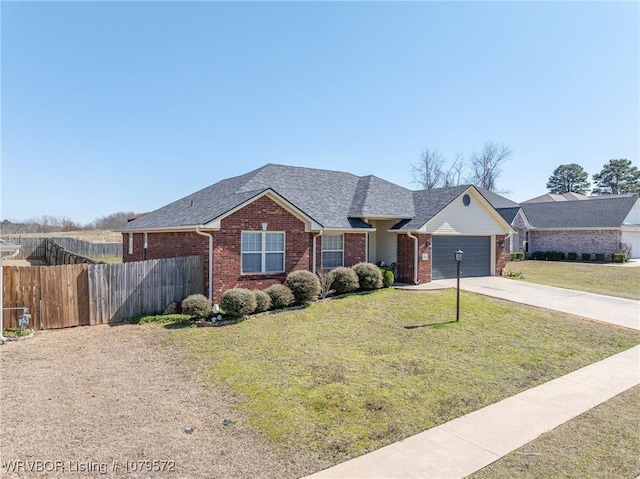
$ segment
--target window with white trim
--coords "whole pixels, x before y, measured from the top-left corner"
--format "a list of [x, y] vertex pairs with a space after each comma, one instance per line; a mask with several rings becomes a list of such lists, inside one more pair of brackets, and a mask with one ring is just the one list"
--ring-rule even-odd
[[322, 236], [322, 269], [332, 269], [344, 265], [344, 234], [326, 234]]
[[258, 273], [279, 273], [285, 271], [284, 263], [285, 251], [285, 232], [242, 232], [241, 247], [241, 270], [243, 274]]

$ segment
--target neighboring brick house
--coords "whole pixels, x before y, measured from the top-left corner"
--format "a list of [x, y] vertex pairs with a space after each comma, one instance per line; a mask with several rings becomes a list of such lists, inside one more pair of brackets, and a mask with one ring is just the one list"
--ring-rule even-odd
[[[520, 204], [527, 223], [523, 228], [525, 239], [524, 251], [530, 254], [539, 251], [560, 251], [565, 253], [574, 252], [579, 256], [583, 253], [603, 254], [608, 261], [611, 254], [621, 252], [622, 242], [632, 246], [631, 258], [640, 258], [640, 200], [634, 195], [583, 196], [568, 198], [564, 195], [545, 195]], [[515, 228], [520, 228], [512, 223]]]
[[407, 283], [422, 283], [455, 275], [454, 253], [459, 247], [464, 251], [462, 276], [500, 275], [504, 264], [505, 239], [514, 231], [484, 196], [486, 191], [469, 185], [421, 191], [412, 191], [374, 176], [360, 177], [343, 172], [269, 164], [244, 175], [224, 180], [138, 218], [122, 226], [125, 262], [198, 254], [205, 257], [205, 284], [211, 298], [217, 300], [222, 292], [235, 287], [260, 288], [283, 282], [292, 270], [308, 270], [317, 272], [364, 261], [396, 265], [396, 280]]

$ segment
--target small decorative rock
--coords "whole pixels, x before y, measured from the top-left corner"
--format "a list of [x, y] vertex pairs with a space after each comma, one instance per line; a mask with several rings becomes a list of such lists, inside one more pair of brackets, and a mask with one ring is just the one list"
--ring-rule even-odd
[[194, 430], [194, 428], [192, 427], [188, 427], [190, 428], [186, 428], [185, 427], [184, 432], [188, 434], [192, 434]]
[[229, 419], [224, 419], [222, 422], [223, 425], [226, 426], [232, 425], [234, 422], [233, 420]]

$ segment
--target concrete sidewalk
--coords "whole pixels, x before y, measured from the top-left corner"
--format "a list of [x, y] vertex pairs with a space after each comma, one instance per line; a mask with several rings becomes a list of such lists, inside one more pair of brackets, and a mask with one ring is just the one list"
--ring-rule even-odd
[[437, 479], [460, 478], [475, 472], [550, 430], [626, 390], [640, 383], [640, 345], [628, 350], [541, 385], [442, 425], [307, 477], [311, 479]]
[[[541, 385], [442, 425], [307, 477], [311, 479], [437, 479], [460, 478], [473, 473], [556, 427], [640, 383], [640, 345], [628, 350]], [[461, 289], [516, 302], [568, 313], [633, 329], [640, 330], [640, 302], [496, 277], [462, 278]], [[426, 290], [456, 287], [454, 279], [434, 281], [423, 285], [402, 287], [405, 289]]]
[[[640, 301], [602, 295], [530, 283], [523, 281], [497, 277], [461, 278], [460, 285], [461, 289], [485, 295], [534, 306], [572, 314], [633, 329], [640, 330]], [[446, 279], [420, 285], [402, 287], [403, 289], [420, 290], [456, 288], [456, 279]]]

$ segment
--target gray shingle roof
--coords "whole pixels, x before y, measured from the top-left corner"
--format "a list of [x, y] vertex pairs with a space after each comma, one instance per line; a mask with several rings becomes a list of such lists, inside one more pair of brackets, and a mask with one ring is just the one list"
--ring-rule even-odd
[[511, 224], [520, 210], [520, 206], [516, 206], [518, 207], [506, 208], [498, 208], [496, 209], [497, 211], [507, 223]]
[[637, 200], [637, 196], [615, 197], [596, 199], [553, 202], [529, 203], [523, 203], [521, 206], [530, 224], [535, 228], [555, 228], [559, 229], [582, 228], [618, 228], [622, 226], [624, 220]]
[[425, 190], [413, 191], [413, 201], [415, 209], [415, 216], [408, 221], [402, 221], [395, 225], [392, 229], [404, 231], [415, 231], [426, 223], [456, 198], [469, 188], [469, 185], [462, 185], [454, 187]]
[[[140, 231], [167, 228], [192, 227], [208, 223], [249, 200], [271, 189], [284, 198], [309, 217], [327, 229], [370, 228], [363, 218], [389, 217], [403, 219], [395, 228], [401, 230], [410, 231], [423, 225], [469, 187], [468, 185], [430, 190], [412, 191], [374, 176], [359, 177], [350, 173], [272, 164], [268, 164], [243, 175], [223, 180], [145, 215], [120, 227], [120, 231]], [[511, 201], [484, 190], [482, 194], [491, 202], [510, 205]]]
[[479, 187], [475, 187], [495, 209], [510, 208], [516, 208], [520, 206], [519, 204], [503, 196], [489, 190]]

